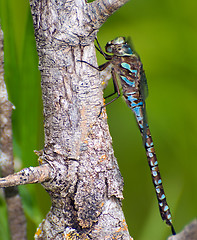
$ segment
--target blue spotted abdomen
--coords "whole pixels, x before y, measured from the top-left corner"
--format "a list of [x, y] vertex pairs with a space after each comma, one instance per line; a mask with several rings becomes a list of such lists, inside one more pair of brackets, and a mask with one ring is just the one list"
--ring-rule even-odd
[[[148, 163], [151, 171], [152, 179], [153, 183], [155, 187], [157, 197], [159, 205], [161, 217], [168, 225], [172, 226], [172, 222], [170, 210], [168, 205], [166, 199], [159, 170], [158, 163], [151, 134], [147, 123], [145, 123], [146, 124], [146, 128], [144, 128], [144, 107], [144, 103], [141, 99], [137, 99], [136, 94], [137, 93], [129, 94], [127, 92], [127, 96], [126, 101], [129, 106], [133, 112], [136, 118], [141, 134], [144, 139], [144, 135], [145, 136], [145, 140], [144, 144], [145, 146]], [[143, 132], [146, 131], [145, 133]]]
[[172, 219], [169, 207], [167, 203], [166, 198], [163, 187], [157, 160], [153, 142], [149, 128], [147, 128], [146, 141], [145, 145], [147, 158], [148, 162], [151, 172], [153, 184], [154, 184], [158, 201], [160, 210], [160, 213], [162, 218], [168, 225], [172, 226]]

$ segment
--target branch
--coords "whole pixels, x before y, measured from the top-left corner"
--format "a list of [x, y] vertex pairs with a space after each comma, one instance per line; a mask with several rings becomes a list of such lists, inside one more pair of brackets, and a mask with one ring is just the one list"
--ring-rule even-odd
[[0, 178], [0, 188], [7, 187], [22, 185], [27, 184], [38, 183], [42, 183], [51, 179], [52, 178], [52, 174], [53, 172], [51, 167], [47, 164], [43, 164], [43, 165], [36, 167], [32, 167], [26, 168], [14, 174], [8, 176], [4, 178]]
[[87, 6], [89, 15], [91, 12], [91, 19], [94, 24], [93, 28], [98, 29], [101, 27], [101, 26], [107, 19], [109, 17], [117, 10], [127, 2], [130, 0], [97, 0], [90, 3]]
[[[1, 146], [0, 153], [0, 168], [2, 176], [4, 177], [10, 174], [14, 173], [13, 153], [12, 136], [12, 125], [11, 118], [13, 106], [9, 100], [8, 102], [8, 96], [6, 86], [4, 82], [4, 66], [3, 64], [4, 60], [3, 37], [3, 33], [0, 25], [0, 148]], [[17, 187], [10, 187], [5, 189], [4, 188], [5, 197], [7, 205], [8, 217], [9, 225], [11, 233], [11, 238], [15, 240], [26, 240], [26, 222], [24, 214], [20, 197], [18, 191]]]

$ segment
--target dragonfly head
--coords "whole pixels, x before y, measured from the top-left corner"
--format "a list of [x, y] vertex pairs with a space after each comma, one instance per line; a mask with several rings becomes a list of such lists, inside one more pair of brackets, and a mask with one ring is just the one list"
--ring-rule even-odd
[[124, 37], [118, 37], [114, 39], [115, 40], [110, 41], [106, 44], [105, 49], [107, 53], [111, 53], [118, 56], [130, 56], [134, 53], [133, 52], [131, 48], [126, 42]]

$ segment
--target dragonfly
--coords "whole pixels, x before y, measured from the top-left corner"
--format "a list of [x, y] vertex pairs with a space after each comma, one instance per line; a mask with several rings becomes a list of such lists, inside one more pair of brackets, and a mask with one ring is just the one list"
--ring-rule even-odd
[[124, 37], [118, 37], [113, 40], [108, 42], [105, 47], [106, 53], [103, 51], [96, 37], [96, 41], [98, 46], [99, 47], [95, 46], [96, 48], [104, 57], [108, 61], [98, 67], [96, 67], [91, 64], [84, 61], [80, 61], [86, 63], [99, 71], [103, 71], [111, 65], [111, 74], [114, 86], [114, 92], [107, 97], [117, 94], [117, 96], [107, 103], [101, 107], [99, 116], [101, 115], [102, 109], [120, 97], [121, 94], [119, 86], [118, 81], [119, 80], [121, 84], [123, 96], [128, 106], [134, 114], [142, 137], [145, 150], [152, 177], [152, 179], [155, 189], [159, 208], [161, 217], [164, 222], [171, 227], [171, 231], [174, 236], [176, 233], [172, 223], [172, 219], [170, 209], [168, 204], [166, 198], [158, 165], [158, 163], [152, 138], [149, 127], [147, 122], [146, 113], [145, 98], [147, 97], [148, 93], [147, 81], [143, 66], [139, 56], [125, 39]]

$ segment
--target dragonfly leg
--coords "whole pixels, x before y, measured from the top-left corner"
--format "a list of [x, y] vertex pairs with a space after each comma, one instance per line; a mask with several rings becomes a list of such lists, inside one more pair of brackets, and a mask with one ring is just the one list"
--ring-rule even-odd
[[[118, 84], [116, 74], [115, 76], [115, 72], [112, 68], [111, 74], [112, 72], [112, 76], [114, 88], [114, 92], [106, 97], [107, 98], [114, 95], [114, 94], [118, 93], [118, 96], [110, 101], [110, 102], [102, 106], [101, 107], [100, 112], [98, 116], [98, 118], [101, 114], [102, 112], [102, 109], [114, 101], [118, 98], [120, 97], [120, 92]], [[91, 67], [99, 71], [102, 71], [110, 65], [110, 61], [103, 64], [98, 67], [96, 67], [93, 65], [85, 61], [81, 60], [77, 60], [78, 62], [82, 62], [87, 64]]]
[[112, 58], [112, 56], [105, 53], [102, 49], [99, 43], [97, 38], [95, 38], [95, 39], [97, 43], [98, 47], [96, 45], [95, 47], [104, 57], [106, 60], [111, 60]]
[[103, 64], [98, 67], [95, 66], [85, 61], [81, 60], [77, 60], [77, 62], [80, 62], [85, 63], [91, 67], [99, 71], [102, 71], [110, 65], [110, 62], [107, 62]]
[[101, 115], [102, 111], [102, 109], [116, 100], [120, 97], [120, 91], [118, 83], [117, 77], [115, 73], [115, 70], [112, 68], [111, 74], [112, 72], [112, 77], [114, 88], [114, 92], [106, 97], [107, 98], [111, 96], [112, 96], [117, 93], [117, 97], [116, 97], [101, 107], [100, 112], [98, 116], [99, 117]]
[[[112, 96], [117, 93], [118, 95], [117, 97], [113, 99], [109, 102], [106, 104], [102, 106], [101, 107], [100, 112], [98, 116], [99, 117], [101, 115], [102, 111], [102, 109], [120, 97], [120, 90], [118, 84], [117, 78], [115, 72], [115, 71], [112, 67], [111, 74], [112, 72], [112, 77], [114, 88], [114, 92], [106, 97], [107, 98], [111, 97]], [[78, 62], [82, 62], [87, 64], [91, 67], [99, 71], [102, 71], [106, 69], [111, 63], [110, 61], [107, 62], [103, 64], [98, 67], [95, 66], [85, 61], [81, 60], [77, 60]], [[106, 59], [111, 60], [111, 56], [104, 53], [97, 39], [96, 37], [96, 40], [99, 47], [98, 49], [95, 45], [96, 48]]]

